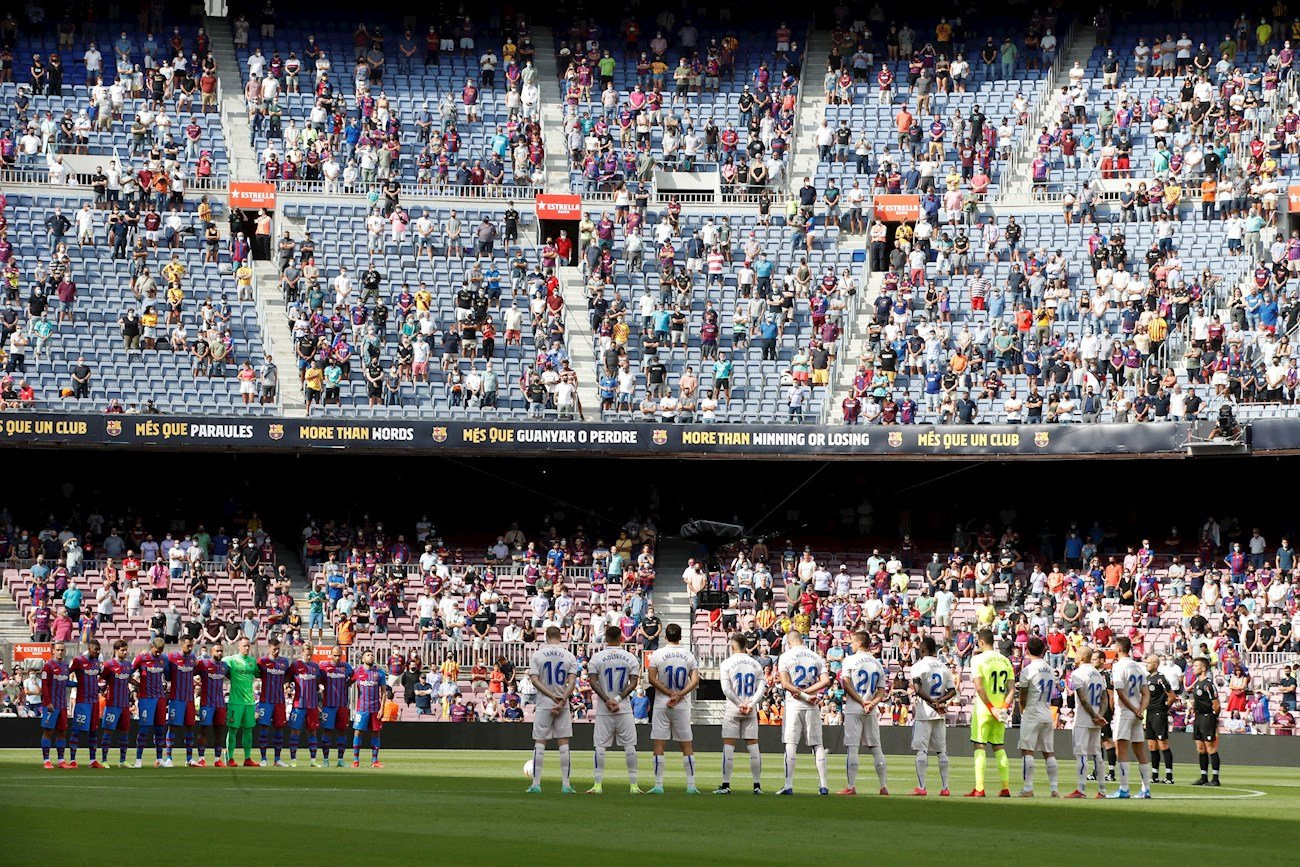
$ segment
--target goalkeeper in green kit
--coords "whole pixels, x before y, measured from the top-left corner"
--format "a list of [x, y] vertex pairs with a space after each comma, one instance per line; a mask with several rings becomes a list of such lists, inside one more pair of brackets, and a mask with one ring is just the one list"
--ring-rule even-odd
[[224, 662], [228, 665], [230, 688], [228, 703], [228, 735], [227, 754], [230, 758], [230, 766], [235, 766], [235, 748], [238, 736], [242, 741], [245, 768], [258, 766], [251, 758], [256, 706], [253, 685], [259, 671], [258, 660], [251, 653], [251, 643], [247, 637], [241, 637], [237, 643], [237, 654], [225, 657]]

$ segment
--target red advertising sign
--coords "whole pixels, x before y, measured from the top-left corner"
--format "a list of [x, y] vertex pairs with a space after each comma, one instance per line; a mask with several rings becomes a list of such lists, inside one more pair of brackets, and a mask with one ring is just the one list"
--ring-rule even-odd
[[874, 216], [878, 219], [892, 222], [915, 221], [919, 216], [919, 197], [915, 195], [895, 195], [877, 195], [873, 198]]
[[313, 647], [312, 656], [312, 661], [319, 663], [332, 659], [333, 647], [325, 645], [317, 645]]
[[232, 181], [229, 185], [229, 206], [232, 208], [273, 210], [276, 206], [276, 187], [273, 183], [255, 182], [238, 182]]
[[1287, 192], [1288, 212], [1294, 214], [1300, 214], [1300, 185], [1288, 185]]
[[38, 643], [29, 642], [25, 643], [15, 643], [13, 651], [13, 660], [15, 664], [36, 660], [43, 662], [52, 659], [52, 643]]
[[582, 213], [581, 196], [575, 195], [541, 194], [535, 198], [536, 211], [538, 219], [575, 220], [581, 219]]

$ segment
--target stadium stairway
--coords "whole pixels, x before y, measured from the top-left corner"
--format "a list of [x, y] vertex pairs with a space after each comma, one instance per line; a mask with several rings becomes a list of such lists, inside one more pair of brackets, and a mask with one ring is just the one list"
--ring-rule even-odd
[[[308, 579], [300, 558], [300, 552], [277, 540], [274, 544], [277, 565], [284, 565], [290, 580], [290, 592], [305, 627], [309, 620], [310, 606], [307, 597], [310, 587]], [[324, 643], [332, 643], [334, 636], [333, 628], [327, 619], [323, 632]]]
[[828, 418], [833, 424], [842, 420], [840, 405], [852, 389], [858, 366], [857, 361], [866, 349], [867, 335], [873, 318], [874, 302], [883, 287], [883, 273], [872, 273], [858, 306], [858, 313], [851, 323], [847, 323], [842, 352], [846, 353], [840, 366], [839, 375], [833, 385], [834, 391], [828, 402]]
[[[1068, 42], [1060, 47], [1057, 62], [1051, 76], [1044, 79], [1031, 110], [1029, 127], [1021, 138], [1020, 151], [1013, 162], [1013, 169], [1002, 185], [1000, 201], [1013, 205], [1031, 202], [1030, 177], [1030, 164], [1035, 157], [1037, 146], [1037, 129], [1044, 125], [1044, 120], [1062, 86], [1068, 84], [1068, 72], [1076, 60], [1087, 66], [1097, 43], [1097, 28], [1081, 20], [1068, 29]], [[1090, 102], [1095, 102], [1095, 93], [1090, 98]]]
[[231, 179], [256, 180], [259, 176], [256, 152], [250, 144], [250, 133], [240, 74], [240, 63], [235, 49], [230, 23], [227, 17], [204, 16], [205, 31], [211, 39], [211, 51], [217, 64], [219, 87], [219, 104], [229, 157]]
[[[652, 600], [656, 613], [661, 619], [665, 628], [672, 622], [683, 628], [683, 645], [690, 648], [692, 640], [692, 627], [693, 618], [689, 596], [681, 579], [689, 559], [703, 557], [705, 552], [699, 545], [676, 537], [661, 537], [656, 547], [656, 579]], [[692, 721], [697, 724], [720, 724], [724, 703], [719, 700], [703, 700], [696, 698], [692, 705]], [[701, 678], [717, 678], [717, 660], [703, 659], [700, 663]]]
[[535, 47], [534, 63], [537, 70], [542, 109], [541, 114], [544, 149], [545, 186], [548, 191], [567, 191], [569, 184], [569, 161], [564, 130], [564, 101], [561, 94], [553, 34], [549, 27], [534, 26], [531, 32], [532, 40]]
[[572, 370], [578, 372], [578, 396], [584, 417], [600, 420], [601, 404], [597, 387], [600, 367], [590, 321], [582, 274], [578, 267], [561, 267], [558, 272], [565, 306], [565, 336]]
[[24, 619], [15, 601], [8, 592], [0, 594], [0, 646], [12, 647], [14, 643], [29, 641], [32, 635], [28, 624]]
[[[276, 266], [268, 261], [254, 264], [255, 273], [254, 288], [264, 342], [278, 370], [279, 382], [278, 396], [286, 417], [306, 417], [306, 409], [302, 390], [292, 379], [297, 370], [297, 358], [292, 331], [284, 325], [290, 321], [284, 296], [279, 284]], [[300, 216], [292, 217], [281, 210], [279, 224], [281, 229], [288, 229], [295, 238], [302, 238], [306, 230], [306, 219]]]
[[815, 138], [817, 130], [826, 114], [826, 101], [822, 82], [825, 72], [825, 59], [830, 56], [832, 49], [831, 30], [820, 29], [808, 32], [801, 75], [801, 95], [794, 149], [787, 178], [787, 186], [790, 191], [798, 190], [804, 177], [815, 177], [819, 160]]

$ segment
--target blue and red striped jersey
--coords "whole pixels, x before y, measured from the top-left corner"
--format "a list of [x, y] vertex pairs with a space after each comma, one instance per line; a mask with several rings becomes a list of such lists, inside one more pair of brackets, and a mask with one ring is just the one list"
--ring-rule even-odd
[[83, 654], [73, 659], [69, 671], [75, 685], [78, 703], [88, 703], [96, 701], [99, 687], [98, 683], [103, 669], [103, 662], [99, 657], [92, 658], [87, 654]]
[[100, 677], [107, 684], [106, 706], [116, 708], [127, 708], [131, 705], [130, 683], [132, 669], [125, 663], [114, 658], [105, 662]]
[[258, 660], [258, 664], [261, 680], [260, 702], [284, 703], [284, 689], [290, 664], [289, 660], [284, 657], [264, 657]]
[[345, 708], [349, 706], [349, 688], [354, 672], [352, 666], [345, 661], [338, 662], [328, 660], [320, 664], [321, 679], [324, 684], [323, 707], [330, 708]]
[[387, 684], [387, 679], [384, 671], [376, 666], [368, 668], [364, 666], [355, 670], [353, 680], [357, 686], [357, 702], [356, 709], [358, 713], [366, 712], [378, 713], [382, 710], [384, 701], [384, 688]]
[[314, 709], [320, 706], [319, 693], [321, 674], [321, 667], [313, 661], [300, 659], [293, 662], [289, 669], [295, 686], [293, 702], [294, 708]]
[[220, 661], [210, 658], [206, 658], [199, 661], [195, 667], [200, 680], [200, 705], [206, 707], [223, 708], [227, 706], [225, 683], [228, 676], [228, 667], [224, 661]]
[[168, 679], [170, 683], [169, 698], [173, 701], [182, 701], [193, 703], [195, 694], [194, 685], [194, 676], [196, 671], [197, 661], [193, 653], [184, 654], [178, 651], [168, 655]]
[[68, 706], [69, 672], [68, 663], [52, 659], [45, 663], [41, 671], [41, 700], [43, 705], [57, 711], [66, 710]]
[[169, 662], [165, 655], [146, 652], [137, 656], [132, 665], [132, 670], [139, 673], [138, 697], [142, 699], [166, 699], [165, 683]]

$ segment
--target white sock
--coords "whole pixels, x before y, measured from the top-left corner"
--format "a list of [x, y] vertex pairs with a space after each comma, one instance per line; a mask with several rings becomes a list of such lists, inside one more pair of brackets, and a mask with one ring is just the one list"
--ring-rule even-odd
[[856, 783], [859, 766], [859, 749], [855, 746], [846, 746], [846, 774], [847, 784], [849, 788], [856, 788]]
[[797, 745], [791, 744], [785, 744], [785, 781], [784, 788], [792, 789], [797, 751]]
[[1051, 793], [1059, 793], [1059, 769], [1057, 759], [1053, 756], [1048, 756], [1045, 760], [1050, 788]]
[[874, 764], [880, 786], [883, 789], [887, 787], [887, 764], [885, 754], [881, 746], [871, 747], [872, 751]]
[[915, 766], [918, 788], [925, 789], [925, 781], [929, 760], [928, 754], [924, 749], [916, 753]]
[[722, 781], [724, 785], [729, 785], [731, 778], [734, 762], [735, 746], [731, 744], [724, 744], [722, 755]]
[[1086, 781], [1087, 771], [1086, 773], [1087, 757], [1082, 755], [1077, 758], [1076, 777], [1077, 775], [1077, 791], [1082, 792], [1086, 791]]
[[683, 764], [685, 772], [687, 786], [693, 788], [695, 785], [695, 760], [693, 755], [683, 755]]
[[1129, 765], [1128, 761], [1120, 761], [1118, 764], [1118, 777], [1120, 790], [1127, 791], [1129, 787], [1128, 779]]
[[1033, 755], [1022, 756], [1022, 776], [1024, 783], [1024, 790], [1033, 792], [1035, 771], [1035, 759]]
[[1103, 758], [1101, 754], [1095, 754], [1093, 757], [1093, 774], [1098, 783], [1098, 791], [1103, 793], [1106, 791], [1105, 782], [1105, 776], [1103, 772]]
[[827, 752], [824, 746], [816, 746], [814, 750], [815, 761], [819, 779], [819, 786], [822, 788], [827, 788]]
[[759, 745], [756, 743], [748, 746], [750, 766], [753, 782], [756, 786], [761, 783], [761, 770], [762, 760]]
[[653, 757], [653, 765], [654, 781], [655, 785], [661, 787], [663, 783], [664, 767], [664, 759], [662, 754], [655, 753]]
[[946, 752], [939, 753], [939, 767], [941, 779], [942, 789], [949, 789], [949, 758]]
[[533, 785], [540, 786], [542, 776], [545, 752], [545, 746], [542, 744], [535, 744], [533, 758]]
[[604, 775], [606, 751], [604, 747], [595, 747], [595, 754], [594, 784], [598, 786], [602, 784]]
[[1148, 789], [1149, 787], [1151, 776], [1151, 765], [1148, 763], [1139, 763], [1139, 773], [1143, 790]]
[[562, 774], [562, 785], [566, 787], [570, 785], [570, 779], [571, 761], [570, 748], [568, 744], [564, 744], [559, 747], [560, 763]]
[[635, 747], [625, 747], [625, 760], [630, 784], [634, 786], [637, 785], [638, 777], [638, 757]]

